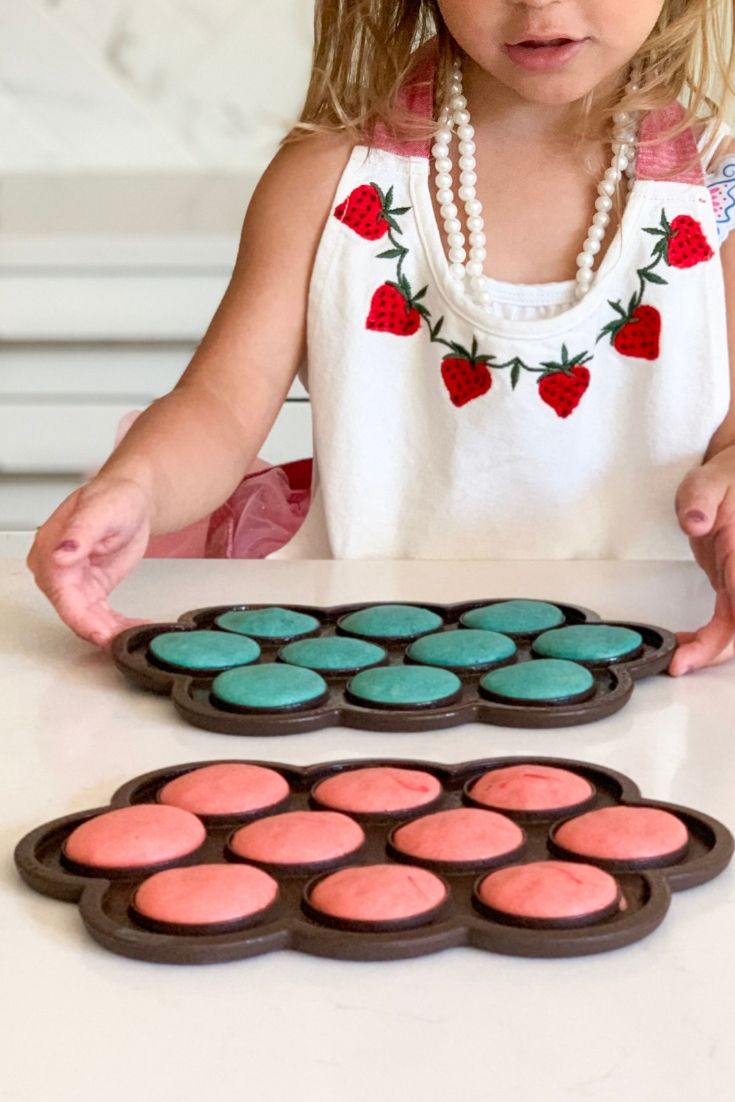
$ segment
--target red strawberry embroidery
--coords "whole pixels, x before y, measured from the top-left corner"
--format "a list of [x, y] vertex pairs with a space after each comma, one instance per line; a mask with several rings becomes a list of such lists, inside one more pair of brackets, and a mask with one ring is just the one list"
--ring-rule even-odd
[[585, 352], [581, 353], [569, 360], [565, 344], [562, 348], [562, 358], [560, 363], [548, 362], [542, 365], [546, 370], [538, 381], [540, 398], [561, 418], [566, 418], [576, 409], [590, 384], [590, 371], [583, 365], [593, 358]]
[[364, 239], [374, 241], [383, 237], [391, 228], [397, 232], [401, 232], [394, 217], [408, 212], [410, 207], [392, 208], [393, 192], [392, 186], [385, 195], [376, 183], [370, 183], [355, 188], [345, 200], [335, 208], [334, 215], [337, 219]]
[[670, 222], [662, 209], [660, 226], [656, 228], [646, 228], [645, 232], [660, 238], [652, 254], [657, 263], [662, 258], [669, 266], [681, 269], [689, 268], [712, 259], [714, 253], [699, 223], [689, 215], [679, 215]]
[[667, 263], [671, 266], [684, 269], [712, 259], [714, 255], [700, 224], [689, 215], [680, 215], [673, 219], [671, 226], [672, 235], [668, 243]]
[[[422, 312], [415, 306], [416, 298], [411, 298], [410, 289], [408, 295], [398, 284], [387, 282], [376, 290], [372, 297], [370, 310], [366, 322], [366, 328], [376, 332], [384, 332], [402, 336], [411, 336], [420, 328]], [[426, 287], [421, 293], [425, 293]]]
[[456, 355], [446, 355], [442, 360], [441, 375], [454, 407], [460, 407], [488, 392], [492, 386], [492, 377], [487, 365], [494, 357], [487, 355], [477, 356], [477, 342], [474, 338], [471, 352], [469, 352], [459, 344], [449, 342]]
[[646, 359], [652, 361], [658, 359], [660, 351], [661, 315], [657, 309], [648, 305], [642, 305], [635, 308], [629, 319], [625, 320], [612, 338], [613, 345], [620, 354], [630, 357]]
[[655, 307], [639, 303], [638, 296], [633, 296], [626, 311], [619, 302], [609, 302], [619, 316], [605, 326], [601, 332], [599, 339], [608, 334], [613, 345], [620, 354], [628, 357], [645, 359], [651, 361], [657, 360], [660, 353], [660, 340], [662, 321], [660, 313]]

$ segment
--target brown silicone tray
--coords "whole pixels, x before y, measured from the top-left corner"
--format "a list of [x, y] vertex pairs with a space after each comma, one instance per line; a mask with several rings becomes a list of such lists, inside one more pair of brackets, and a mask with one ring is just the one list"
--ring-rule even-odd
[[[224, 612], [273, 607], [264, 605], [238, 605], [209, 607], [184, 613], [176, 623], [159, 623], [125, 630], [112, 643], [112, 656], [119, 669], [136, 685], [150, 691], [170, 695], [175, 709], [193, 726], [225, 734], [258, 736], [298, 734], [336, 725], [374, 731], [417, 732], [475, 722], [512, 727], [546, 728], [579, 725], [607, 717], [623, 707], [633, 692], [634, 680], [666, 671], [677, 642], [674, 635], [665, 629], [644, 624], [604, 620], [588, 608], [552, 601], [563, 613], [565, 625], [601, 623], [638, 630], [644, 641], [643, 651], [629, 660], [587, 665], [596, 680], [592, 697], [583, 701], [534, 705], [504, 703], [483, 696], [478, 684], [485, 670], [461, 673], [462, 691], [459, 700], [443, 705], [396, 709], [356, 704], [346, 694], [348, 676], [323, 674], [328, 685], [328, 697], [320, 704], [271, 712], [239, 710], [219, 706], [209, 693], [215, 674], [203, 676], [163, 669], [148, 658], [148, 645], [155, 635], [165, 632], [217, 628], [214, 620]], [[324, 637], [338, 633], [337, 620], [352, 611], [379, 606], [378, 602], [329, 607], [290, 605], [284, 607], [316, 617], [322, 625], [318, 634]], [[497, 602], [489, 599], [446, 605], [410, 603], [441, 615], [446, 632], [457, 630], [460, 616], [470, 610]], [[388, 651], [388, 664], [403, 664], [406, 647], [416, 636], [397, 642], [371, 638]], [[511, 635], [518, 648], [515, 662], [534, 661], [531, 648], [535, 635]], [[285, 638], [272, 644], [260, 642], [262, 652], [259, 663], [276, 661], [278, 649], [290, 640]]]
[[[587, 926], [572, 928], [528, 928], [491, 919], [474, 900], [474, 886], [487, 867], [449, 871], [445, 865], [412, 861], [438, 873], [449, 887], [449, 897], [440, 914], [410, 929], [386, 928], [364, 931], [337, 929], [316, 917], [304, 902], [315, 871], [303, 870], [297, 875], [272, 872], [279, 883], [279, 898], [260, 923], [232, 933], [153, 932], [132, 918], [128, 908], [135, 889], [151, 870], [141, 869], [110, 879], [70, 872], [60, 860], [63, 841], [79, 823], [111, 809], [99, 808], [59, 818], [32, 831], [18, 844], [14, 858], [21, 876], [34, 890], [61, 900], [78, 901], [83, 920], [92, 937], [110, 951], [133, 958], [166, 963], [212, 963], [247, 958], [284, 948], [316, 955], [349, 960], [384, 960], [415, 957], [457, 946], [472, 946], [494, 952], [529, 957], [561, 957], [593, 954], [616, 949], [647, 936], [665, 919], [672, 891], [692, 888], [717, 876], [730, 863], [734, 840], [725, 826], [708, 816], [685, 807], [641, 798], [637, 785], [623, 774], [585, 762], [547, 758], [514, 757], [486, 759], [451, 765], [400, 759], [329, 762], [302, 768], [284, 764], [257, 762], [279, 771], [291, 785], [290, 799], [278, 811], [314, 808], [310, 792], [315, 784], [333, 775], [365, 766], [387, 765], [425, 770], [441, 781], [442, 793], [438, 803], [395, 816], [356, 816], [368, 838], [363, 849], [339, 862], [339, 867], [396, 861], [388, 837], [396, 825], [432, 812], [471, 803], [465, 791], [475, 779], [490, 769], [514, 764], [551, 765], [577, 772], [593, 784], [597, 794], [582, 810], [620, 804], [662, 808], [677, 814], [688, 828], [690, 841], [685, 856], [664, 868], [626, 867], [618, 863], [614, 872], [627, 908]], [[550, 837], [557, 823], [570, 816], [557, 814], [511, 815], [527, 833], [525, 848], [499, 862], [505, 865], [557, 858]], [[112, 796], [112, 808], [155, 802], [162, 785], [187, 771], [215, 763], [208, 761], [160, 769], [128, 782]], [[178, 865], [226, 861], [226, 839], [239, 824], [274, 813], [272, 809], [253, 816], [205, 820], [207, 839], [199, 851]]]

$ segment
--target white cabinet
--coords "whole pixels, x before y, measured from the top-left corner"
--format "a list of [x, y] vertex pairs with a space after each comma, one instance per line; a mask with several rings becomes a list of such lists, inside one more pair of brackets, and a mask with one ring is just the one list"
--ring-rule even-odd
[[[235, 216], [239, 222], [248, 193], [247, 180], [216, 181], [216, 214], [202, 182], [176, 178], [155, 184], [147, 180], [152, 202], [168, 202], [161, 219], [166, 235], [131, 234], [126, 192], [117, 181], [86, 182], [79, 192], [95, 209], [95, 234], [75, 228], [67, 198], [63, 225], [54, 225], [47, 205], [43, 210], [43, 235], [31, 233], [32, 220], [19, 197], [20, 180], [0, 180], [0, 216], [4, 202], [23, 225], [20, 233], [0, 217], [0, 410], [0, 529], [37, 527], [61, 499], [103, 462], [113, 445], [120, 419], [131, 410], [140, 410], [173, 386], [192, 356], [229, 279], [237, 242]], [[269, 462], [278, 463], [311, 455], [311, 419], [307, 394], [296, 383], [260, 454]], [[29, 191], [35, 204], [50, 200], [51, 177], [46, 192], [37, 180]], [[233, 231], [225, 233], [221, 225], [229, 198]], [[82, 209], [75, 216], [84, 228], [86, 215]], [[109, 225], [99, 225], [101, 208]]]

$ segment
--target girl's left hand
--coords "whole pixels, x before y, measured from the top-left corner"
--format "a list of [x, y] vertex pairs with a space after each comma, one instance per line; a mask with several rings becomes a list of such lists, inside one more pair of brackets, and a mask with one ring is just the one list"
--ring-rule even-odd
[[675, 501], [680, 527], [688, 535], [695, 558], [707, 575], [716, 595], [714, 614], [710, 621], [697, 631], [678, 634], [679, 646], [669, 667], [669, 674], [679, 676], [696, 669], [721, 663], [735, 657], [735, 446], [730, 446], [688, 475], [681, 484]]

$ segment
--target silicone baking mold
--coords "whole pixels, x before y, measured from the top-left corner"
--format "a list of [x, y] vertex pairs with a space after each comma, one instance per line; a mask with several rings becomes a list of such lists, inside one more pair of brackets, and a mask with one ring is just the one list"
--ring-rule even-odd
[[[561, 759], [517, 757], [478, 760], [452, 765], [394, 759], [337, 761], [304, 767], [275, 763], [256, 763], [278, 773], [289, 784], [290, 796], [277, 805], [278, 813], [321, 809], [313, 791], [325, 780], [358, 769], [387, 767], [429, 773], [441, 786], [439, 797], [409, 811], [350, 816], [364, 831], [365, 844], [324, 866], [259, 866], [278, 882], [277, 900], [240, 930], [179, 926], [152, 929], [131, 907], [137, 889], [155, 870], [144, 867], [107, 872], [68, 866], [63, 851], [67, 837], [82, 824], [115, 809], [157, 802], [162, 788], [180, 776], [220, 763], [204, 762], [163, 768], [132, 780], [115, 792], [110, 806], [65, 816], [31, 831], [17, 846], [15, 858], [20, 875], [34, 890], [61, 900], [78, 901], [83, 921], [93, 938], [112, 952], [134, 958], [165, 963], [211, 963], [251, 957], [286, 948], [326, 957], [360, 960], [384, 960], [419, 956], [455, 946], [472, 946], [493, 952], [532, 957], [561, 957], [593, 954], [622, 947], [648, 935], [665, 919], [672, 891], [691, 888], [717, 876], [731, 860], [734, 838], [720, 822], [689, 808], [641, 798], [638, 787], [624, 775], [590, 763]], [[611, 874], [619, 887], [621, 906], [582, 925], [560, 926], [552, 921], [527, 924], [494, 915], [479, 899], [477, 888], [490, 869], [561, 860], [553, 836], [560, 823], [583, 812], [618, 805], [661, 808], [680, 818], [689, 833], [686, 852], [667, 865], [616, 862]], [[549, 811], [503, 813], [523, 830], [522, 844], [491, 861], [451, 863], [405, 857], [394, 845], [399, 828], [424, 816], [461, 807], [477, 807], [470, 793], [478, 779], [493, 770], [516, 765], [557, 767], [582, 777], [592, 785], [592, 794], [583, 804]], [[312, 886], [331, 871], [367, 866], [407, 864], [431, 871], [447, 885], [444, 905], [410, 923], [342, 924], [316, 911], [309, 900]], [[178, 868], [214, 863], [217, 867], [237, 860], [228, 843], [234, 831], [275, 813], [272, 807], [235, 816], [202, 817], [207, 839], [196, 852], [173, 864]], [[584, 864], [605, 868], [605, 863], [585, 859]]]
[[[677, 643], [673, 634], [665, 629], [644, 624], [603, 622], [639, 633], [643, 644], [633, 653], [619, 660], [560, 663], [590, 680], [590, 690], [564, 700], [513, 703], [480, 684], [494, 670], [544, 661], [534, 654], [533, 643], [543, 632], [504, 634], [515, 645], [515, 654], [474, 669], [417, 665], [406, 652], [417, 639], [463, 632], [462, 617], [480, 608], [506, 605], [505, 601], [479, 600], [450, 605], [412, 604], [400, 607], [430, 613], [440, 626], [426, 635], [426, 629], [399, 639], [370, 635], [369, 642], [383, 651], [363, 673], [314, 671], [286, 663], [293, 637], [257, 639], [261, 654], [251, 666], [284, 666], [294, 671], [294, 681], [313, 681], [304, 688], [312, 700], [276, 708], [238, 706], [217, 698], [215, 680], [222, 675], [222, 684], [231, 671], [170, 668], [150, 651], [152, 641], [165, 634], [199, 631], [225, 632], [216, 622], [222, 617], [231, 624], [233, 614], [255, 612], [273, 607], [256, 605], [218, 606], [186, 612], [177, 623], [159, 623], [125, 630], [112, 643], [113, 660], [126, 677], [141, 688], [170, 696], [177, 711], [193, 726], [233, 735], [288, 735], [338, 725], [366, 730], [415, 732], [454, 726], [475, 721], [503, 726], [549, 728], [587, 723], [613, 714], [629, 700], [636, 680], [665, 671]], [[399, 668], [440, 674], [449, 686], [440, 701], [401, 706], [369, 701], [357, 695], [358, 681], [375, 680], [381, 669]], [[393, 606], [376, 603], [330, 607], [291, 605], [281, 611], [311, 617], [318, 627], [306, 631], [306, 639], [358, 638], [348, 629], [351, 614], [368, 609], [389, 609]], [[603, 625], [595, 611], [555, 601], [564, 625]]]

